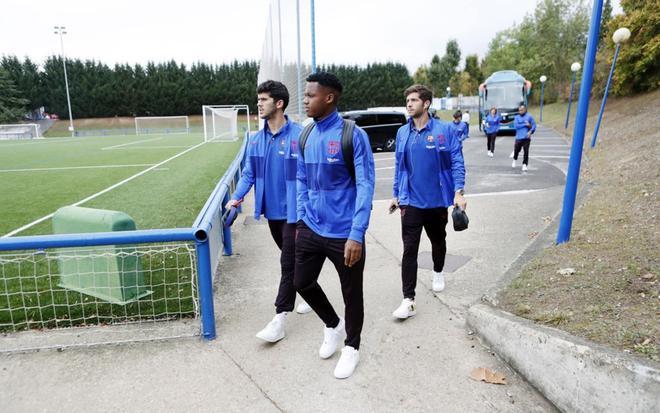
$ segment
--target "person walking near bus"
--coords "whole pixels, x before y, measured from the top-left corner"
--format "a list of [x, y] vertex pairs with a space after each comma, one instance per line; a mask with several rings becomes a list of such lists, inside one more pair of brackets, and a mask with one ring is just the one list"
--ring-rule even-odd
[[467, 123], [462, 120], [463, 115], [461, 111], [457, 110], [453, 115], [453, 120], [450, 125], [455, 136], [458, 140], [462, 147], [463, 141], [469, 138], [469, 127]]
[[[268, 80], [257, 86], [257, 105], [260, 118], [265, 120], [264, 126], [257, 134], [250, 138], [247, 149], [245, 166], [235, 191], [226, 206], [227, 209], [238, 206], [253, 185], [255, 189], [255, 204], [254, 217], [259, 220], [262, 214], [267, 220], [271, 234], [281, 253], [280, 257], [281, 275], [279, 288], [275, 302], [276, 314], [266, 327], [257, 333], [256, 337], [269, 342], [276, 342], [286, 337], [285, 324], [288, 313], [294, 310], [296, 294], [294, 286], [296, 199], [296, 184], [295, 177], [298, 140], [302, 127], [285, 116], [284, 112], [289, 102], [289, 94], [285, 85], [277, 81]], [[305, 312], [307, 305], [302, 302], [298, 312]]]
[[516, 168], [516, 162], [521, 149], [524, 150], [524, 154], [522, 166], [522, 172], [528, 172], [529, 153], [532, 134], [533, 135], [536, 130], [536, 124], [534, 119], [527, 111], [526, 105], [520, 104], [518, 109], [518, 113], [514, 119], [514, 125], [516, 132], [513, 161], [512, 164], [512, 168]]
[[[315, 120], [303, 130], [299, 144], [297, 179], [297, 219], [295, 274], [294, 283], [297, 291], [309, 304], [324, 323], [324, 338], [318, 354], [324, 360], [334, 355], [345, 333], [344, 347], [334, 370], [334, 377], [341, 379], [352, 375], [359, 361], [359, 349], [364, 316], [363, 297], [363, 276], [365, 261], [365, 234], [368, 227], [374, 191], [375, 177], [374, 160], [368, 137], [365, 132], [351, 121], [342, 119], [337, 110], [337, 104], [343, 90], [342, 84], [334, 74], [323, 72], [308, 75], [303, 102], [306, 114]], [[339, 276], [345, 308], [344, 319], [337, 314], [318, 282], [319, 275], [326, 258], [332, 262]]]
[[443, 271], [446, 254], [446, 225], [448, 221], [448, 207], [453, 205], [464, 210], [467, 204], [464, 197], [465, 169], [461, 145], [450, 124], [429, 117], [428, 109], [432, 101], [432, 91], [424, 85], [412, 85], [404, 92], [410, 121], [398, 130], [396, 140], [395, 171], [393, 187], [393, 198], [390, 204], [390, 210], [400, 207], [403, 248], [401, 272], [403, 300], [400, 305], [392, 314], [395, 318], [406, 319], [416, 314], [415, 295], [418, 265], [418, 252], [422, 229], [424, 229], [431, 242], [432, 249], [433, 271], [432, 290], [437, 293], [445, 289], [445, 281]]
[[485, 120], [485, 131], [487, 138], [487, 154], [490, 158], [494, 156], [495, 144], [496, 137], [500, 127], [501, 117], [497, 111], [497, 107], [492, 107], [490, 111]]

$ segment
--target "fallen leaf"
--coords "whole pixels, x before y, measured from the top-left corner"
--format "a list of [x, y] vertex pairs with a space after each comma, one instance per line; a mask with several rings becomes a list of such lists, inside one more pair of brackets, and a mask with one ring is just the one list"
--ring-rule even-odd
[[655, 276], [653, 273], [647, 273], [641, 276], [641, 278], [645, 280], [651, 280], [656, 277]]
[[496, 384], [507, 384], [505, 376], [499, 373], [483, 367], [480, 367], [473, 370], [470, 374], [470, 378], [477, 381], [483, 381], [487, 383]]
[[576, 272], [574, 268], [564, 268], [557, 271], [557, 274], [564, 276], [569, 276], [575, 274], [575, 272]]

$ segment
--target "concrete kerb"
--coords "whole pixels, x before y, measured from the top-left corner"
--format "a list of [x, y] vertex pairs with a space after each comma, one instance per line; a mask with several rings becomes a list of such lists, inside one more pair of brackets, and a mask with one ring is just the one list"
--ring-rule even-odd
[[[644, 412], [660, 411], [660, 364], [643, 360], [572, 335], [560, 330], [539, 325], [493, 307], [499, 304], [498, 294], [521, 272], [522, 268], [545, 248], [553, 244], [558, 225], [559, 211], [548, 226], [513, 263], [495, 286], [482, 296], [483, 303], [475, 303], [468, 310], [466, 324], [476, 332], [479, 338], [561, 410], [581, 412], [616, 411]], [[578, 194], [578, 205], [582, 204], [591, 187], [583, 183]]]
[[500, 357], [521, 374], [561, 411], [584, 412], [660, 412], [660, 364], [642, 360], [582, 339], [556, 329], [539, 325], [484, 304], [476, 304], [469, 309], [466, 322], [475, 330], [486, 345], [490, 346]]

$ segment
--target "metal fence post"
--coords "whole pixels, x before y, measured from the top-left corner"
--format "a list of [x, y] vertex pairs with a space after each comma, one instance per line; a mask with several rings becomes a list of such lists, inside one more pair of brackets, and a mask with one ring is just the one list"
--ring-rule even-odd
[[211, 340], [216, 338], [216, 330], [214, 309], [212, 285], [212, 275], [210, 251], [208, 237], [205, 240], [196, 242], [196, 248], [198, 264], [198, 282], [200, 306], [200, 310], [202, 325], [202, 336], [204, 339]]

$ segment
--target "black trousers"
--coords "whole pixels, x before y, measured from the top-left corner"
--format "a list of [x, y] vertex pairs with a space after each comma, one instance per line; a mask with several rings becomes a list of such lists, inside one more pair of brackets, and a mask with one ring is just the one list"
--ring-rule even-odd
[[349, 267], [344, 264], [344, 249], [347, 239], [337, 239], [323, 237], [317, 234], [301, 221], [297, 226], [294, 287], [327, 326], [325, 327], [334, 328], [339, 324], [339, 317], [318, 282], [319, 275], [326, 258], [332, 262], [336, 269], [339, 276], [345, 308], [345, 326], [347, 336], [344, 344], [359, 350], [360, 338], [364, 317], [363, 294], [363, 275], [366, 250], [363, 242], [363, 251], [361, 259], [353, 267]]
[[529, 155], [529, 151], [531, 139], [527, 138], [526, 139], [516, 140], [514, 148], [514, 155], [513, 159], [516, 160], [518, 159], [518, 156], [522, 148], [524, 151], [523, 164], [528, 165]]
[[494, 154], [495, 146], [495, 142], [497, 134], [498, 133], [490, 133], [486, 135], [487, 137], [487, 151], [493, 152]]
[[422, 209], [411, 206], [401, 206], [401, 213], [402, 236], [403, 244], [402, 271], [402, 290], [404, 298], [414, 299], [417, 280], [418, 260], [418, 252], [422, 229], [424, 229], [431, 242], [432, 248], [433, 271], [438, 272], [443, 271], [446, 254], [446, 225], [448, 221], [448, 211], [445, 207], [426, 209]]
[[280, 257], [281, 273], [280, 283], [275, 303], [276, 309], [276, 313], [289, 312], [293, 311], [295, 303], [296, 293], [294, 285], [295, 253], [295, 237], [296, 225], [287, 223], [286, 220], [269, 220], [268, 224], [271, 234], [281, 253]]

